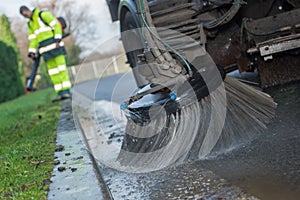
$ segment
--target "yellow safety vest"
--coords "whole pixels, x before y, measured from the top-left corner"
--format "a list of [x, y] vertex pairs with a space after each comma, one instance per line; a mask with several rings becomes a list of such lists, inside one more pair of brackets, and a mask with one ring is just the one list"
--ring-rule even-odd
[[[56, 18], [50, 12], [46, 11], [41, 11], [36, 7], [33, 11], [33, 17], [29, 20], [28, 25], [28, 38], [30, 42], [29, 48], [29, 52], [36, 53], [40, 53], [46, 61], [59, 55], [66, 53], [64, 47], [64, 43], [61, 41], [62, 37], [62, 30], [61, 26]], [[59, 42], [61, 48], [56, 48], [56, 42]], [[47, 24], [43, 23], [46, 22]], [[39, 15], [40, 12], [40, 17]]]

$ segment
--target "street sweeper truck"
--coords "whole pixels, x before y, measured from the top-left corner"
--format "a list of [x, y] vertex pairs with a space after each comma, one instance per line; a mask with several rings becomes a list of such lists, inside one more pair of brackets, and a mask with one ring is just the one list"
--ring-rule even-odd
[[192, 158], [198, 159], [231, 146], [235, 144], [238, 138], [246, 139], [257, 132], [261, 132], [275, 115], [276, 104], [270, 96], [229, 76], [234, 71], [240, 73], [257, 74], [257, 81], [248, 81], [263, 88], [298, 80], [300, 76], [300, 48], [300, 0], [107, 0], [112, 20], [120, 22], [121, 37], [127, 57], [137, 84], [137, 88], [130, 98], [125, 100], [120, 106], [128, 119], [126, 131], [119, 160], [124, 164], [145, 167], [154, 166], [162, 166]]

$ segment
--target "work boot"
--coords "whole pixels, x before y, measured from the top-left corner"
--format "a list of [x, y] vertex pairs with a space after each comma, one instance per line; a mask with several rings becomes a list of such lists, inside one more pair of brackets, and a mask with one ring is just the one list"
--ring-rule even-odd
[[65, 93], [61, 95], [61, 98], [64, 99], [70, 99], [71, 97], [70, 93]]
[[70, 91], [68, 90], [63, 90], [58, 92], [58, 96], [54, 99], [53, 98], [52, 102], [57, 102], [62, 100], [69, 99], [71, 98]]
[[54, 103], [62, 100], [63, 100], [62, 97], [62, 95], [57, 95], [57, 97], [51, 101]]

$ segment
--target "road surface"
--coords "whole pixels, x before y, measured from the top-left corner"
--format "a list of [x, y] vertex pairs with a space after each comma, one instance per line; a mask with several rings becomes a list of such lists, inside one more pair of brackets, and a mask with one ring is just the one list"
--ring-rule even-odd
[[[145, 174], [130, 174], [116, 171], [99, 164], [101, 170], [105, 181], [112, 194], [115, 199], [170, 199], [183, 198], [198, 199], [202, 198], [209, 199], [255, 199], [255, 197], [262, 199], [297, 199], [300, 195], [300, 125], [299, 121], [300, 117], [300, 85], [297, 83], [275, 88], [266, 91], [278, 102], [278, 107], [276, 117], [265, 132], [252, 141], [236, 149], [213, 158], [187, 163], [176, 167], [172, 167], [156, 172]], [[131, 74], [127, 73], [103, 78], [100, 80], [90, 81], [76, 85], [76, 91], [85, 96], [93, 102], [101, 102], [97, 108], [96, 121], [106, 123], [105, 134], [111, 135], [116, 133], [120, 129], [124, 128], [124, 123], [122, 126], [114, 123], [113, 117], [107, 110], [107, 106], [111, 101], [118, 105], [128, 97], [135, 89], [135, 83]]]

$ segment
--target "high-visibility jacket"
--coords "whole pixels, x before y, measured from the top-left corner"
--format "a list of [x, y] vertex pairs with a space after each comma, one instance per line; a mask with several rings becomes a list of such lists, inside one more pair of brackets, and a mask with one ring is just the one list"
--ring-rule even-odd
[[[28, 23], [28, 38], [30, 43], [29, 48], [29, 52], [35, 53], [39, 52], [43, 57], [45, 61], [46, 61], [59, 55], [65, 54], [64, 44], [62, 40], [61, 42], [62, 36], [62, 30], [61, 26], [56, 18], [50, 12], [46, 11], [41, 12], [38, 8], [34, 8], [32, 17]], [[56, 48], [56, 42], [59, 42], [61, 48]], [[45, 21], [48, 25], [44, 24]], [[39, 15], [40, 12], [40, 17]]]

